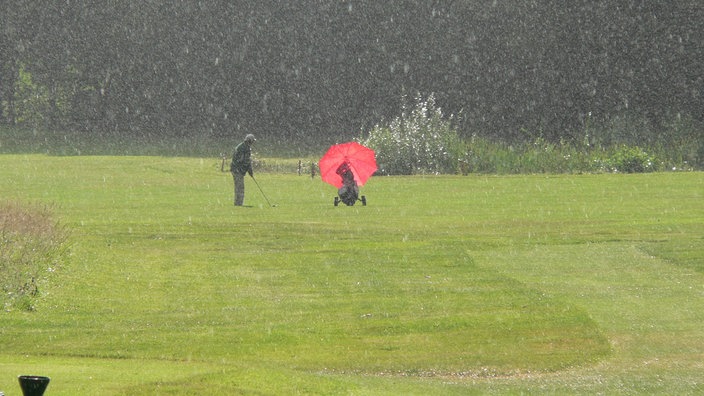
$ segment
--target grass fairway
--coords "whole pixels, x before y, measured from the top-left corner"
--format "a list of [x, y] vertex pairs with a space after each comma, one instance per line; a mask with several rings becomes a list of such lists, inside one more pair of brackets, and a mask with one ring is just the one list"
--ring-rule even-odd
[[408, 394], [529, 393], [628, 394], [639, 393], [692, 394], [704, 392], [704, 173], [668, 173], [635, 175], [376, 177], [362, 189], [369, 206], [333, 207], [334, 188], [305, 176], [270, 174], [255, 175], [274, 207], [269, 207], [254, 183], [247, 179], [247, 208], [232, 207], [232, 176], [219, 172], [219, 159], [140, 157], [54, 157], [35, 155], [0, 155], [0, 199], [51, 204], [56, 217], [71, 230], [70, 261], [51, 275], [34, 312], [0, 312], [0, 387], [8, 396], [18, 394], [17, 374], [50, 375], [49, 395], [103, 394]]

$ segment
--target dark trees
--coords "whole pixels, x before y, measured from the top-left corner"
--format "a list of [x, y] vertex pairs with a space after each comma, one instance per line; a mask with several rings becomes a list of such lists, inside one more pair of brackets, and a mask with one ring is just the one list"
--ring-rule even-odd
[[[401, 96], [434, 93], [438, 105], [447, 113], [462, 113], [461, 131], [507, 140], [541, 137], [552, 140], [582, 138], [587, 123], [607, 125], [616, 119], [633, 118], [654, 132], [677, 116], [703, 122], [704, 5], [699, 1], [529, 1], [482, 2], [469, 0], [441, 1], [398, 0], [381, 2], [372, 0], [230, 1], [167, 2], [162, 0], [106, 2], [91, 0], [52, 3], [48, 6], [25, 0], [4, 0], [0, 2], [0, 123], [33, 122], [41, 119], [44, 127], [80, 129], [87, 133], [184, 134], [219, 135], [250, 132], [275, 138], [294, 138], [305, 135], [344, 139], [398, 114]], [[28, 72], [42, 101], [28, 110], [41, 115], [30, 120], [17, 118], [19, 71]]]

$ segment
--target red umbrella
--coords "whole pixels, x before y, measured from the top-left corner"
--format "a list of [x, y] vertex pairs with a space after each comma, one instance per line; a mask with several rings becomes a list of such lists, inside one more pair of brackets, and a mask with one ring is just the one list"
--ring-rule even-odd
[[361, 186], [372, 176], [377, 169], [375, 157], [375, 152], [371, 149], [354, 142], [340, 144], [331, 146], [319, 162], [319, 166], [322, 180], [338, 188], [342, 187], [343, 184], [341, 176], [337, 173], [337, 169], [343, 164], [347, 162], [352, 172], [356, 183]]

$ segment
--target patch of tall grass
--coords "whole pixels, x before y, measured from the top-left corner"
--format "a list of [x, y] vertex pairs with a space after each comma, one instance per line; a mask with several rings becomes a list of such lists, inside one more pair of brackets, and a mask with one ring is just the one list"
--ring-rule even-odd
[[622, 145], [610, 147], [582, 147], [563, 142], [553, 143], [539, 138], [533, 142], [513, 145], [482, 138], [474, 137], [466, 145], [467, 149], [464, 157], [459, 160], [460, 173], [507, 174], [537, 174], [541, 173], [560, 174], [599, 173], [639, 173], [669, 170], [693, 170], [693, 166], [681, 161], [675, 162], [662, 150], [658, 151], [639, 147]]
[[18, 309], [23, 310], [33, 310], [34, 299], [40, 295], [40, 287], [61, 264], [65, 252], [66, 230], [53, 220], [49, 209], [43, 207], [22, 205], [12, 202], [0, 203], [0, 292], [0, 302], [6, 310]]
[[642, 173], [662, 171], [690, 171], [699, 169], [697, 156], [686, 155], [681, 149], [659, 145], [644, 147], [623, 144], [611, 146], [580, 146], [564, 142], [556, 143], [538, 139], [531, 143], [509, 144], [484, 138], [475, 137], [466, 143], [466, 154], [460, 159], [458, 168], [461, 173], [502, 174], [537, 174], [541, 173], [558, 174], [602, 173]]

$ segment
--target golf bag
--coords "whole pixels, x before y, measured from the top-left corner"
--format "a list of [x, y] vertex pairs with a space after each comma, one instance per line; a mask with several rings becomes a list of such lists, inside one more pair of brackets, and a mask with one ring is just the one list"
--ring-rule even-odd
[[354, 185], [343, 185], [338, 191], [339, 202], [340, 201], [349, 206], [353, 206], [358, 199], [359, 195], [359, 191], [358, 186]]

